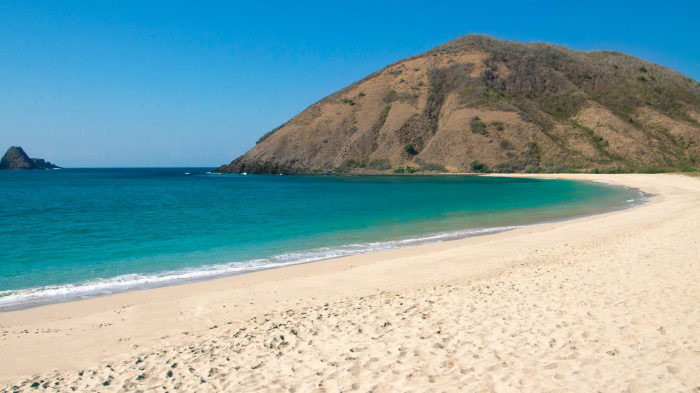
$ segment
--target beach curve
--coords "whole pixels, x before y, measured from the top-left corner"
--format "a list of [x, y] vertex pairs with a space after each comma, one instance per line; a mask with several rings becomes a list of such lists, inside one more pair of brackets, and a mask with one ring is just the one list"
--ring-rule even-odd
[[5, 355], [0, 360], [0, 384], [6, 391], [31, 389], [32, 384], [54, 390], [143, 390], [164, 385], [187, 390], [258, 390], [263, 386], [282, 391], [341, 390], [474, 390], [483, 389], [528, 391], [555, 390], [689, 390], [700, 384], [700, 345], [698, 305], [699, 237], [696, 223], [700, 221], [700, 180], [676, 175], [536, 175], [579, 180], [602, 180], [640, 189], [654, 196], [642, 207], [563, 222], [542, 224], [490, 235], [334, 259], [193, 284], [142, 291], [0, 314], [0, 341]]

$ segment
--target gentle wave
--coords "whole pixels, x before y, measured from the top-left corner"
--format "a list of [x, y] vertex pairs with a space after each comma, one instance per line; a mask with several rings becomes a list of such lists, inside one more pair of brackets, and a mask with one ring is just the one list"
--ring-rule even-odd
[[129, 274], [103, 279], [96, 279], [81, 283], [12, 290], [0, 291], [0, 311], [8, 311], [38, 306], [53, 303], [93, 298], [123, 292], [196, 282], [216, 278], [236, 275], [244, 273], [347, 256], [422, 244], [432, 243], [510, 230], [524, 226], [520, 225], [464, 230], [434, 234], [423, 237], [389, 241], [345, 245], [337, 248], [322, 248], [305, 252], [286, 253], [270, 258], [210, 265], [151, 274]]

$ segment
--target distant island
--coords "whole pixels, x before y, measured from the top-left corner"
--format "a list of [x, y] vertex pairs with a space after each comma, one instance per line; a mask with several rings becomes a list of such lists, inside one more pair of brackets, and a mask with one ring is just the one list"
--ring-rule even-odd
[[29, 158], [22, 148], [17, 146], [11, 146], [7, 151], [0, 161], [0, 170], [20, 170], [43, 169], [59, 169], [60, 167], [42, 159], [36, 158]]
[[261, 137], [255, 147], [217, 171], [223, 173], [292, 173], [517, 172], [636, 172], [697, 171], [700, 167], [700, 82], [665, 67], [625, 54], [609, 51], [577, 51], [553, 44], [506, 41], [482, 35], [467, 35], [421, 54], [397, 62], [317, 102], [284, 124]]

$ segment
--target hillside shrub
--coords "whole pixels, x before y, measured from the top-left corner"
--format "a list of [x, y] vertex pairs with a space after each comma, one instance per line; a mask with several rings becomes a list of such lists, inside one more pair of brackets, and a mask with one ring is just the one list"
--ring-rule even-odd
[[477, 134], [484, 135], [484, 136], [488, 135], [488, 133], [486, 129], [486, 124], [480, 120], [479, 116], [475, 116], [471, 119], [470, 124], [471, 132]]
[[501, 173], [508, 173], [521, 172], [525, 170], [525, 164], [521, 162], [517, 161], [511, 161], [509, 162], [502, 162], [494, 166], [494, 171]]
[[539, 147], [536, 142], [529, 142], [527, 145], [528, 151], [528, 155], [534, 159], [539, 160], [541, 157], [541, 152]]
[[505, 139], [500, 142], [500, 147], [505, 150], [512, 150], [514, 149], [514, 145], [508, 140]]
[[446, 168], [442, 165], [440, 164], [428, 163], [418, 159], [417, 162], [421, 167], [422, 170], [427, 171], [432, 171], [445, 172]]
[[366, 163], [362, 161], [357, 161], [353, 159], [349, 159], [344, 162], [342, 167], [347, 168], [364, 168], [366, 165]]
[[390, 103], [394, 101], [398, 98], [398, 93], [393, 89], [388, 89], [385, 93], [384, 97], [384, 101], [388, 103]]
[[368, 162], [367, 165], [368, 168], [379, 170], [386, 170], [392, 168], [388, 159], [373, 159]]
[[470, 168], [472, 172], [480, 173], [484, 173], [488, 172], [488, 168], [487, 165], [479, 161], [476, 160], [471, 163]]
[[334, 172], [332, 173], [339, 174], [348, 173], [349, 171], [349, 169], [345, 167], [334, 167], [332, 171]]
[[376, 130], [380, 130], [383, 126], [385, 123], [389, 113], [391, 109], [391, 105], [385, 105], [385, 106], [381, 113], [380, 114], [376, 124], [375, 123], [375, 128]]

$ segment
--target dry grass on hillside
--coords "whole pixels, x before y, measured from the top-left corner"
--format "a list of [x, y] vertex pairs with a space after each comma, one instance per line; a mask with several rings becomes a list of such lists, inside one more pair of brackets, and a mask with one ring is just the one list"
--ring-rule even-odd
[[366, 173], [376, 171], [389, 172], [409, 166], [417, 171], [471, 172], [475, 166], [489, 172], [654, 172], [700, 170], [700, 83], [662, 66], [616, 52], [581, 52], [550, 44], [509, 42], [479, 35], [468, 35], [422, 54], [395, 63], [317, 102], [283, 125], [265, 135], [254, 148], [230, 164], [219, 168], [223, 172], [275, 173]]

